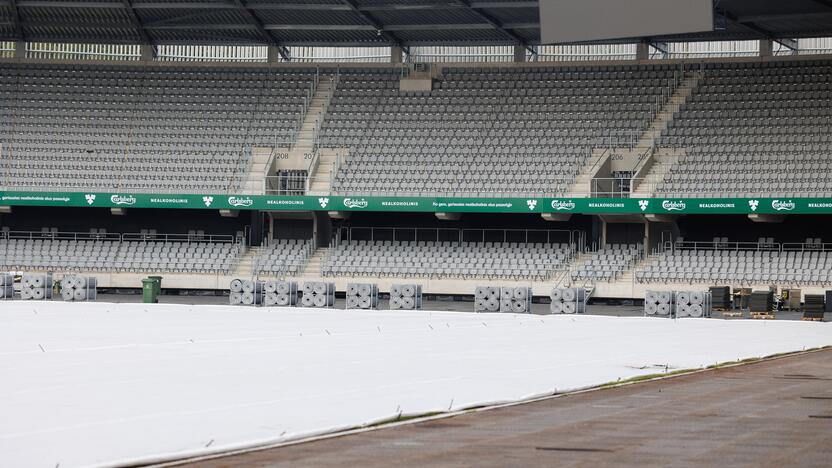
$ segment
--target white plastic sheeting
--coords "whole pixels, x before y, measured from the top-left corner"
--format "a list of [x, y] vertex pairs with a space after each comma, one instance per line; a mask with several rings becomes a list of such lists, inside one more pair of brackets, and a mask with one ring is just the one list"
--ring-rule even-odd
[[697, 319], [679, 320], [585, 316], [483, 315], [453, 312], [403, 311], [361, 311], [126, 304], [6, 302], [0, 308], [0, 466], [22, 467], [107, 465], [204, 453], [272, 442], [343, 429], [407, 414], [452, 410], [490, 403], [514, 401], [646, 374], [705, 365], [832, 344], [832, 325], [823, 323]]

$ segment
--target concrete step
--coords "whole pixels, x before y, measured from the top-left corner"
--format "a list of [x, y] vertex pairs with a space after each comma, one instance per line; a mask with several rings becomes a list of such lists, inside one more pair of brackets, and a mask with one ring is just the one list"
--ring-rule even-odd
[[310, 277], [319, 276], [320, 272], [321, 266], [325, 258], [329, 251], [329, 248], [317, 248], [309, 258], [305, 267], [301, 275], [305, 277]]

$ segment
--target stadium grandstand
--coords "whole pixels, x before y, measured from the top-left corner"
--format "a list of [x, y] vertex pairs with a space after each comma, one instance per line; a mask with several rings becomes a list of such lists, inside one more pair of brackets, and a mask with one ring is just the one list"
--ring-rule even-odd
[[[3, 3], [0, 81], [0, 188], [3, 192], [3, 267], [10, 269], [64, 269], [107, 273], [103, 287], [132, 287], [142, 273], [166, 272], [172, 286], [185, 289], [222, 289], [230, 278], [262, 273], [301, 278], [331, 276], [341, 287], [356, 277], [372, 277], [383, 285], [403, 277], [425, 281], [432, 292], [466, 294], [478, 277], [529, 282], [543, 296], [552, 283], [584, 283], [596, 297], [640, 298], [654, 280], [691, 282], [689, 255], [731, 255], [731, 268], [756, 270], [763, 257], [751, 231], [763, 234], [828, 210], [831, 132], [830, 39], [807, 34], [829, 20], [828, 8], [813, 2], [751, 15], [742, 2], [723, 2], [715, 11], [715, 31], [642, 40], [541, 46], [538, 2], [419, 2], [404, 9], [391, 2], [189, 4], [19, 1]], [[770, 246], [795, 274], [774, 275], [783, 285], [824, 288], [825, 276], [801, 270], [800, 257], [825, 260], [824, 233], [819, 226], [803, 232], [788, 229]], [[713, 232], [732, 240], [724, 245], [686, 236], [678, 220], [710, 213], [752, 220], [739, 232]], [[187, 222], [194, 209], [215, 209], [211, 227]], [[773, 281], [762, 276], [736, 279], [762, 286]], [[123, 221], [138, 217], [153, 219], [147, 226]], [[143, 252], [163, 252], [167, 258], [142, 257]], [[800, 241], [821, 238], [819, 249]], [[59, 209], [60, 205], [91, 208], [87, 211]], [[153, 216], [135, 214], [143, 209], [158, 210]], [[408, 268], [408, 251], [419, 261]], [[433, 220], [412, 212], [435, 213]]]
[[[832, 312], [832, 21], [832, 2], [825, 0], [705, 0], [708, 29], [672, 30], [672, 25], [642, 34], [598, 33], [597, 39], [553, 40], [547, 6], [563, 13], [571, 0], [187, 0], [0, 0], [0, 273], [11, 272], [8, 297], [20, 293], [25, 274], [52, 274], [56, 280], [88, 275], [115, 301], [137, 302], [152, 277], [163, 276], [161, 302], [180, 296], [217, 296], [227, 305], [234, 280], [332, 283], [339, 302], [365, 282], [391, 303], [400, 285], [418, 285], [421, 295], [447, 304], [476, 302], [483, 285], [529, 291], [529, 304], [550, 304], [553, 290], [578, 290], [583, 304], [641, 304], [655, 291], [687, 291], [729, 286], [737, 293], [735, 307], [748, 309], [748, 291], [768, 291], [785, 305], [797, 294], [797, 307], [821, 295]], [[127, 452], [100, 459], [79, 458], [64, 467], [129, 460], [157, 453]], [[30, 459], [5, 458], [0, 439], [0, 466], [34, 466]], [[325, 427], [355, 427], [330, 420], [298, 432], [309, 435]], [[605, 383], [577, 380], [574, 389]], [[643, 16], [639, 1], [624, 9]], [[508, 393], [484, 401], [516, 400]]]

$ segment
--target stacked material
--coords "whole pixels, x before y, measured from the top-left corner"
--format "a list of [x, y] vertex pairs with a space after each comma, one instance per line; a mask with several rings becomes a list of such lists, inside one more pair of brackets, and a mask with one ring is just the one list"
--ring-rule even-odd
[[726, 287], [710, 287], [710, 293], [712, 302], [712, 306], [715, 308], [726, 310], [731, 307], [731, 302], [730, 287], [724, 286]]
[[750, 312], [766, 313], [771, 312], [774, 304], [773, 297], [773, 292], [769, 291], [753, 291], [749, 303]]
[[739, 309], [744, 310], [749, 308], [749, 303], [752, 290], [751, 288], [735, 288], [733, 295], [734, 295], [733, 304], [735, 309]]
[[711, 316], [711, 311], [712, 305], [709, 291], [676, 291], [675, 314], [676, 318], [689, 317], [699, 318]]
[[673, 310], [673, 303], [675, 296], [672, 291], [647, 291], [645, 296], [644, 305], [645, 315], [650, 316], [671, 317]]
[[390, 304], [389, 306], [391, 310], [417, 310], [422, 308], [422, 289], [421, 285], [409, 284], [392, 284], [390, 291]]
[[503, 287], [500, 291], [500, 312], [511, 313], [530, 313], [532, 300], [532, 290], [528, 287]]
[[22, 278], [20, 296], [22, 300], [47, 300], [52, 298], [52, 292], [53, 282], [51, 273], [45, 274], [24, 274]]
[[551, 303], [550, 306], [550, 312], [554, 314], [564, 314], [585, 313], [586, 297], [586, 290], [582, 288], [554, 288], [550, 294]]
[[259, 305], [263, 304], [264, 296], [264, 282], [251, 280], [233, 279], [230, 284], [230, 292], [229, 299], [231, 305]]
[[825, 295], [821, 294], [805, 294], [803, 309], [804, 313], [803, 317], [807, 319], [823, 319], [826, 306], [825, 300]]
[[97, 278], [93, 277], [71, 275], [65, 276], [61, 282], [61, 295], [64, 301], [94, 301], [97, 297]]
[[304, 282], [302, 289], [301, 306], [305, 307], [326, 308], [333, 307], [335, 303], [335, 283], [329, 282]]
[[367, 283], [350, 283], [347, 285], [346, 298], [346, 309], [376, 309], [378, 306], [378, 288], [377, 284]]
[[298, 291], [297, 282], [283, 281], [266, 281], [264, 284], [264, 291], [265, 293], [263, 303], [266, 306], [293, 306], [297, 305], [298, 299]]
[[828, 312], [832, 312], [832, 291], [827, 290], [829, 291], [825, 291], [826, 300], [825, 301], [825, 311]]
[[9, 300], [13, 299], [14, 295], [14, 278], [12, 274], [0, 274], [0, 300]]
[[496, 312], [500, 311], [500, 288], [487, 286], [476, 286], [474, 293], [474, 312]]

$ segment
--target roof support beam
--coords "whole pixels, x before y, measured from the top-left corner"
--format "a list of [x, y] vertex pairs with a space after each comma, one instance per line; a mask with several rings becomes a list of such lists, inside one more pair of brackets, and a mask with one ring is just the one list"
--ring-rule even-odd
[[200, 10], [189, 12], [180, 16], [169, 16], [162, 19], [146, 22], [144, 24], [145, 29], [154, 29], [158, 26], [173, 25], [179, 24], [184, 21], [182, 24], [187, 24], [196, 23], [192, 20], [197, 20], [207, 15], [211, 14], [214, 10]]
[[527, 41], [510, 30], [489, 14], [481, 10], [482, 6], [474, 6], [478, 4], [469, 0], [458, 0], [458, 3], [464, 6], [470, 11], [485, 21], [500, 33], [505, 36], [517, 45], [521, 45], [532, 53], [536, 52], [525, 42]]
[[11, 19], [15, 37], [16, 40], [21, 41], [25, 41], [24, 33], [22, 27], [18, 9], [17, 7], [16, 0], [10, 0], [9, 7], [11, 10]]
[[279, 54], [285, 61], [291, 61], [291, 57], [287, 48], [279, 44], [275, 38], [265, 29], [263, 23], [248, 9], [244, 0], [234, 0], [238, 10], [246, 17], [248, 21], [258, 32], [264, 41], [269, 45], [276, 47]]
[[132, 0], [123, 0], [123, 5], [126, 9], [129, 17], [140, 39], [142, 44], [148, 45], [152, 45], [153, 43], [142, 23], [135, 11], [132, 7]]
[[810, 0], [813, 1], [815, 3], [826, 7], [832, 9], [832, 0]]
[[391, 45], [401, 47], [404, 49], [405, 53], [409, 53], [409, 49], [404, 46], [401, 40], [396, 35], [385, 30], [384, 26], [374, 17], [369, 13], [362, 11], [355, 0], [342, 0], [343, 5], [344, 4], [363, 18], [365, 22], [374, 27], [379, 35], [385, 38]]
[[[181, 18], [170, 18], [145, 24], [145, 29], [152, 30], [196, 30], [203, 29], [207, 30], [238, 29], [255, 29], [256, 25], [245, 23], [217, 23], [211, 24], [189, 23], [177, 23]], [[308, 31], [370, 31], [374, 32], [378, 31], [374, 25], [366, 24], [277, 24], [264, 23], [263, 28], [267, 31], [293, 30]], [[490, 24], [393, 24], [385, 26], [382, 35], [386, 33], [390, 34], [394, 31], [419, 31], [442, 30], [491, 30]], [[527, 26], [527, 23], [518, 23], [519, 26]], [[191, 18], [190, 14], [183, 18]], [[44, 25], [49, 23], [40, 23]]]
[[753, 32], [763, 38], [769, 39], [793, 50], [797, 50], [797, 44], [795, 40], [789, 39], [778, 38], [770, 31], [758, 26], [752, 22], [743, 22], [734, 15], [728, 12], [723, 12], [722, 15], [727, 21]]
[[[345, 4], [317, 4], [297, 2], [273, 2], [262, 0], [247, 1], [247, 8], [251, 10], [305, 10], [328, 11], [349, 11], [353, 8]], [[147, 2], [142, 0], [133, 3], [133, 9], [234, 9], [236, 6], [232, 0], [210, 0], [186, 2]], [[122, 9], [122, 4], [119, 0], [103, 1], [78, 1], [69, 2], [54, 0], [17, 0], [19, 7], [72, 8]], [[468, 8], [463, 5], [451, 3], [442, 4], [415, 4], [359, 5], [358, 10], [366, 12], [377, 11], [455, 9]], [[506, 8], [538, 8], [537, 1], [512, 2], [508, 1], [475, 0], [470, 2], [471, 7], [479, 9]], [[9, 0], [0, 0], [0, 5], [8, 5]], [[814, 0], [820, 2], [826, 0]]]
[[667, 58], [669, 55], [669, 50], [667, 44], [663, 42], [651, 41], [650, 41], [649, 45], [658, 51], [662, 56], [662, 58]]

